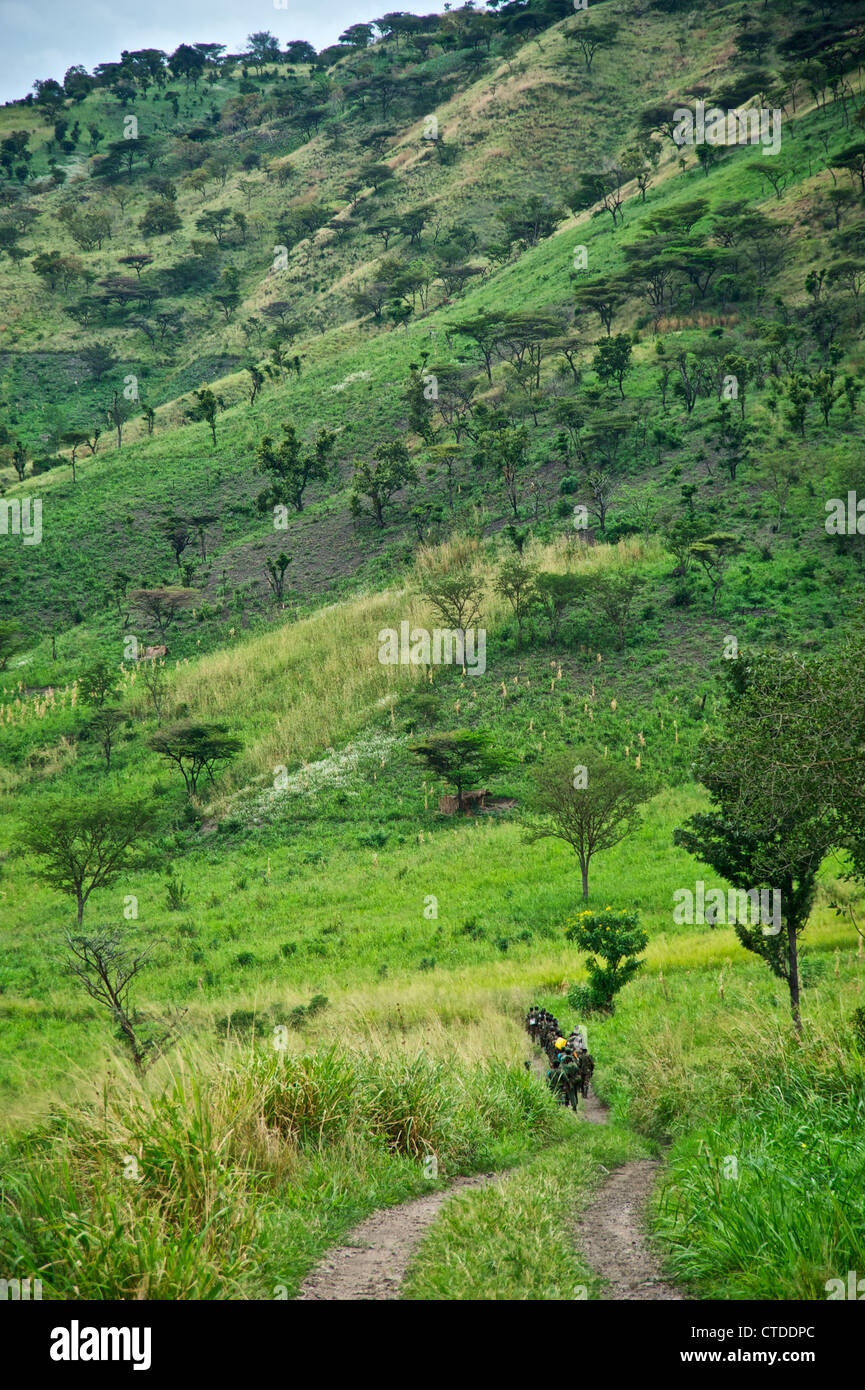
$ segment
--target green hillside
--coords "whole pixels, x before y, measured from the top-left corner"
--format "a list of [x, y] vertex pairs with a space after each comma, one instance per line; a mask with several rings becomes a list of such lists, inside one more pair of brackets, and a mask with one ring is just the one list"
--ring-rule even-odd
[[[861, 542], [854, 515], [863, 472], [865, 133], [860, 6], [768, 0], [760, 7], [672, 0], [502, 0], [424, 17], [386, 15], [322, 52], [253, 35], [243, 56], [193, 42], [169, 56], [142, 49], [0, 108], [0, 1042], [6, 1125], [0, 1240], [8, 1275], [38, 1270], [52, 1298], [293, 1298], [309, 1269], [365, 1214], [421, 1193], [457, 1174], [509, 1170], [501, 1184], [463, 1194], [420, 1248], [400, 1296], [411, 1299], [571, 1299], [575, 1271], [595, 1300], [605, 1285], [573, 1247], [572, 1224], [612, 1167], [663, 1154], [650, 1225], [666, 1274], [695, 1298], [824, 1299], [828, 1280], [863, 1266], [862, 837]], [[530, 1071], [523, 1019], [533, 1001], [587, 1030], [610, 1126], [583, 1138]], [[626, 834], [591, 858], [585, 902], [576, 845], [542, 835], [584, 764], [635, 800]], [[613, 1010], [591, 994], [593, 965], [572, 926], [580, 910], [637, 920], [649, 942]], [[711, 889], [783, 886], [781, 944], [730, 922], [679, 921], [674, 896], [699, 880]], [[484, 630], [484, 661], [383, 660], [384, 633]], [[756, 116], [752, 143], [675, 143], [679, 110]], [[93, 994], [93, 950], [134, 968], [126, 1003]], [[853, 525], [828, 524], [851, 492]]]

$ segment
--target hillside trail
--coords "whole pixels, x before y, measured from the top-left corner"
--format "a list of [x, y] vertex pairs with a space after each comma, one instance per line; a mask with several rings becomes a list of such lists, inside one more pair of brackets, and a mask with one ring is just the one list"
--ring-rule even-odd
[[349, 1234], [348, 1243], [331, 1251], [303, 1283], [297, 1297], [298, 1301], [339, 1300], [378, 1301], [398, 1299], [401, 1282], [410, 1259], [444, 1203], [457, 1192], [485, 1185], [505, 1175], [493, 1173], [455, 1179], [447, 1188], [374, 1213]]
[[[644, 1215], [660, 1164], [658, 1160], [648, 1159], [629, 1162], [614, 1170], [577, 1222], [575, 1232], [577, 1243], [589, 1265], [608, 1285], [605, 1295], [606, 1300], [641, 1301], [663, 1301], [684, 1300], [685, 1294], [662, 1279], [658, 1263], [644, 1236]], [[607, 1124], [609, 1110], [590, 1090], [589, 1096], [580, 1102], [580, 1112], [588, 1122]], [[533, 1070], [544, 1078], [547, 1070], [539, 1059], [534, 1059]]]
[[[407, 1265], [444, 1204], [457, 1193], [501, 1180], [507, 1173], [490, 1173], [455, 1179], [447, 1188], [377, 1211], [352, 1230], [344, 1244], [330, 1251], [303, 1282], [296, 1301], [397, 1301]], [[576, 1239], [589, 1265], [609, 1286], [608, 1298], [627, 1300], [681, 1300], [684, 1295], [661, 1279], [657, 1262], [646, 1244], [642, 1231], [643, 1215], [659, 1164], [656, 1160], [641, 1160], [624, 1165], [613, 1172], [576, 1224]], [[607, 1124], [608, 1108], [591, 1092], [580, 1104], [578, 1118], [593, 1124]], [[545, 1080], [546, 1066], [535, 1058], [531, 1069]]]

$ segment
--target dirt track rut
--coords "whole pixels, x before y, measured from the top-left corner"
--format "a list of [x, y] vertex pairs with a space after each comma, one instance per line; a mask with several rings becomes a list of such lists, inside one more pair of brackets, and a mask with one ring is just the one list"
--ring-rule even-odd
[[349, 1237], [349, 1243], [333, 1250], [304, 1282], [298, 1295], [300, 1301], [339, 1300], [379, 1301], [397, 1299], [404, 1274], [411, 1257], [444, 1203], [457, 1192], [489, 1183], [502, 1175], [488, 1174], [457, 1179], [447, 1188], [375, 1213], [353, 1230]]
[[[457, 1179], [446, 1188], [374, 1213], [350, 1233], [347, 1243], [331, 1251], [302, 1284], [298, 1301], [396, 1301], [408, 1263], [444, 1204], [456, 1193], [501, 1179], [504, 1174], [487, 1174]], [[641, 1160], [623, 1165], [610, 1175], [576, 1225], [574, 1237], [588, 1264], [608, 1284], [606, 1299], [627, 1301], [680, 1300], [686, 1296], [661, 1278], [658, 1263], [643, 1234], [645, 1208], [660, 1164], [655, 1160]], [[579, 1102], [578, 1121], [606, 1124], [609, 1112], [593, 1093]], [[544, 1078], [544, 1064], [536, 1058], [531, 1069]]]

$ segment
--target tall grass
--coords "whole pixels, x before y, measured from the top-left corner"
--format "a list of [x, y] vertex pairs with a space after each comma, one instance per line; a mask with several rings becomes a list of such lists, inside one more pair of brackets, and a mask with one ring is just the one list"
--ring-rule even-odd
[[827, 1281], [863, 1267], [865, 1256], [865, 1073], [861, 1058], [836, 1031], [812, 1038], [804, 1049], [766, 1026], [739, 1040], [742, 1093], [738, 1103], [711, 1126], [701, 1127], [676, 1151], [658, 1207], [657, 1232], [669, 1246], [669, 1267], [679, 1277], [696, 1284], [704, 1296], [775, 1299], [825, 1299]]
[[523, 1070], [496, 1063], [477, 1068], [434, 1060], [419, 1052], [387, 1056], [338, 1047], [295, 1058], [253, 1051], [240, 1060], [199, 1057], [197, 1067], [169, 1073], [150, 1091], [116, 1072], [98, 1104], [76, 1103], [55, 1114], [39, 1133], [9, 1145], [3, 1157], [4, 1184], [0, 1218], [0, 1267], [14, 1275], [39, 1277], [48, 1298], [159, 1299], [274, 1297], [275, 1287], [293, 1288], [323, 1248], [366, 1211], [430, 1187], [428, 1160], [435, 1156], [439, 1177], [496, 1164], [543, 1140], [556, 1123], [552, 1099]]

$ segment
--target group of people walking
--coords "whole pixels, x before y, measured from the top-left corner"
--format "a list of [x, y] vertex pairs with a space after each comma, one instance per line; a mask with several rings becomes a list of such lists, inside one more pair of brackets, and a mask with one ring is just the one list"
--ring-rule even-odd
[[588, 1097], [589, 1083], [594, 1070], [594, 1060], [588, 1051], [583, 1034], [575, 1028], [566, 1038], [557, 1020], [549, 1011], [533, 1005], [526, 1017], [525, 1026], [530, 1039], [545, 1051], [549, 1064], [547, 1079], [550, 1088], [561, 1104], [577, 1110], [579, 1096]]

